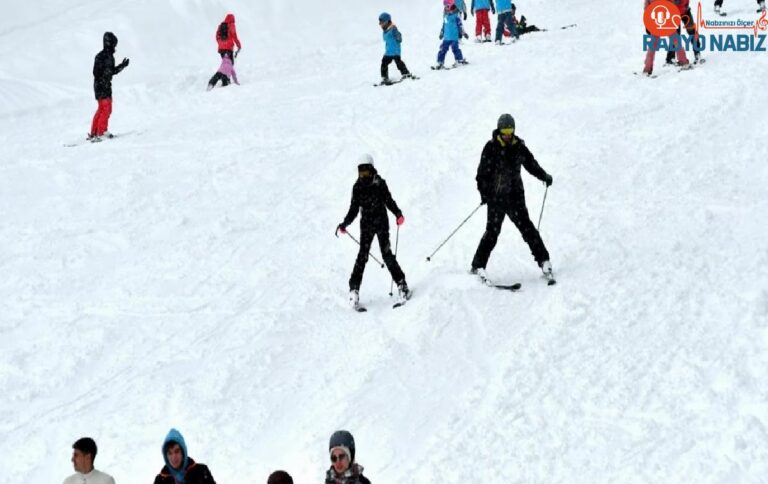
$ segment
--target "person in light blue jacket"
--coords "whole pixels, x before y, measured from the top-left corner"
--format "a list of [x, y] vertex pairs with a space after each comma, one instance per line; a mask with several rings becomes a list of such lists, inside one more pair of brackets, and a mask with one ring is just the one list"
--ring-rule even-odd
[[511, 0], [497, 0], [496, 2], [497, 22], [495, 40], [496, 45], [502, 45], [502, 37], [505, 26], [509, 31], [514, 39], [513, 42], [519, 38], [515, 22], [516, 7]]
[[458, 64], [468, 64], [464, 58], [459, 45], [459, 38], [469, 38], [463, 28], [463, 24], [454, 0], [443, 0], [444, 6], [443, 25], [439, 37], [442, 42], [437, 57], [437, 65], [433, 68], [437, 70], [444, 68], [444, 62], [449, 47], [452, 51], [455, 59]]
[[467, 19], [467, 9], [466, 5], [465, 0], [455, 0], [455, 3], [457, 8], [462, 15], [464, 21], [468, 20]]
[[391, 62], [394, 61], [403, 79], [413, 77], [405, 64], [401, 58], [401, 50], [402, 36], [393, 22], [389, 13], [384, 12], [379, 15], [379, 24], [383, 31], [383, 38], [385, 45], [385, 53], [381, 62], [381, 69], [382, 84], [391, 84], [388, 74], [388, 67]]

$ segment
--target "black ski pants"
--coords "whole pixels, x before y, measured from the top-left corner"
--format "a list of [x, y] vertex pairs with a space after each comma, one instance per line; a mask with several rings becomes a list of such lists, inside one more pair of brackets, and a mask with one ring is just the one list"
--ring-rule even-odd
[[405, 276], [392, 252], [390, 242], [388, 228], [382, 228], [378, 229], [361, 227], [360, 244], [359, 250], [349, 282], [350, 290], [359, 290], [361, 284], [364, 271], [369, 255], [374, 237], [378, 237], [379, 245], [384, 263], [385, 263], [394, 281], [399, 283], [405, 280]]
[[407, 67], [403, 61], [402, 61], [400, 56], [386, 56], [386, 55], [382, 58], [381, 65], [381, 78], [388, 78], [388, 66], [393, 60], [401, 74], [401, 75], [405, 75], [409, 73]]
[[487, 225], [472, 262], [472, 269], [485, 268], [491, 253], [495, 246], [505, 217], [508, 216], [520, 232], [524, 240], [528, 245], [536, 262], [540, 265], [545, 261], [549, 260], [549, 254], [538, 231], [530, 219], [527, 209], [523, 201], [512, 205], [504, 205], [493, 203], [487, 204]]
[[219, 79], [220, 80], [222, 81], [222, 85], [225, 87], [229, 85], [230, 84], [230, 80], [226, 75], [222, 73], [217, 71], [212, 77], [209, 82], [209, 85], [214, 88]]

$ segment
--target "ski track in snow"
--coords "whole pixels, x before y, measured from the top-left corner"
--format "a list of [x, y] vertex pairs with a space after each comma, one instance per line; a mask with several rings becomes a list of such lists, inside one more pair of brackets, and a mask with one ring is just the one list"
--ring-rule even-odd
[[[469, 66], [449, 72], [430, 72], [439, 43], [440, 6], [399, 0], [387, 5], [404, 36], [403, 59], [419, 80], [373, 90], [383, 46], [375, 20], [382, 6], [362, 5], [304, 15], [308, 2], [230, 2], [245, 47], [235, 66], [244, 85], [205, 93], [205, 83], [219, 64], [211, 43], [215, 24], [225, 11], [219, 2], [145, 1], [107, 7], [88, 0], [67, 11], [48, 0], [38, 10], [19, 4], [0, 26], [0, 144], [0, 368], [2, 484], [58, 482], [71, 473], [70, 443], [89, 434], [100, 444], [97, 465], [121, 482], [150, 481], [162, 465], [159, 446], [171, 425], [184, 432], [192, 457], [208, 464], [218, 482], [262, 482], [272, 469], [287, 468], [298, 482], [317, 482], [327, 466], [327, 437], [340, 427], [355, 433], [358, 458], [374, 482], [763, 482], [768, 472], [768, 263], [763, 126], [767, 95], [761, 84], [768, 62], [760, 54], [706, 53], [707, 63], [688, 72], [666, 72], [654, 81], [631, 75], [641, 67], [639, 8], [615, 12], [615, 30], [594, 23], [592, 3], [581, 0], [557, 12], [542, 0], [518, 8], [541, 28], [578, 23], [578, 28], [527, 35], [514, 46], [462, 44]], [[513, 112], [520, 135], [553, 178], [541, 227], [559, 282], [547, 288], [517, 231], [507, 220], [487, 269], [495, 282], [524, 284], [520, 293], [488, 290], [466, 273], [486, 220], [483, 207], [432, 260], [427, 256], [479, 203], [474, 181], [479, 155], [501, 111]], [[357, 315], [346, 306], [345, 293], [357, 246], [332, 232], [347, 211], [359, 153], [370, 151], [405, 216], [397, 257], [417, 292], [404, 308], [391, 310], [388, 273], [370, 261], [360, 295], [369, 312]], [[131, 57], [131, 66], [114, 79], [113, 140], [64, 148], [84, 137], [93, 112], [90, 69], [104, 30], [115, 30], [120, 40], [116, 58]], [[524, 173], [529, 213], [536, 224], [544, 191], [541, 183]], [[23, 26], [32, 40], [22, 56], [11, 41]]]

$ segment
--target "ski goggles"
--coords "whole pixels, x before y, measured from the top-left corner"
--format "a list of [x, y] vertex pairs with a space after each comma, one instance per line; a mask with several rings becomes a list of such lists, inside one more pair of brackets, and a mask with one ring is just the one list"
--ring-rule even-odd
[[513, 128], [503, 128], [499, 130], [502, 136], [510, 136], [514, 134], [515, 129]]
[[347, 459], [347, 457], [346, 453], [343, 453], [339, 454], [332, 454], [330, 458], [332, 463], [336, 463], [338, 461], [343, 461]]
[[358, 172], [360, 178], [365, 178], [371, 176], [371, 172], [368, 170], [362, 170]]

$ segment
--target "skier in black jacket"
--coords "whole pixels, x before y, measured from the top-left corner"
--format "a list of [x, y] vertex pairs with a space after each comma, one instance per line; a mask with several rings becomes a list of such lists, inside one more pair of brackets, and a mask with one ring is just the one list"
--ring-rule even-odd
[[108, 123], [112, 110], [112, 77], [120, 72], [129, 65], [129, 59], [125, 57], [119, 65], [115, 66], [114, 54], [118, 41], [117, 37], [111, 32], [105, 32], [103, 36], [103, 49], [95, 56], [93, 70], [95, 98], [98, 102], [98, 108], [93, 118], [91, 129], [88, 138], [92, 141], [101, 141], [102, 136], [113, 137], [108, 131]]
[[536, 228], [531, 221], [525, 203], [524, 187], [520, 174], [521, 165], [532, 175], [550, 186], [553, 180], [540, 166], [522, 140], [514, 135], [515, 125], [513, 117], [509, 114], [503, 114], [499, 119], [491, 139], [484, 147], [476, 178], [482, 204], [487, 204], [488, 215], [486, 229], [472, 261], [472, 273], [477, 274], [486, 279], [485, 268], [490, 255], [496, 244], [505, 215], [509, 217], [518, 229], [545, 275], [552, 275], [552, 269], [549, 259], [549, 254]]
[[337, 232], [346, 233], [346, 227], [353, 222], [359, 212], [361, 212], [360, 231], [360, 249], [349, 281], [350, 295], [350, 304], [356, 307], [359, 302], [359, 291], [364, 271], [369, 255], [374, 236], [378, 237], [380, 250], [385, 264], [398, 287], [399, 296], [401, 300], [409, 298], [410, 292], [406, 283], [405, 276], [392, 252], [389, 237], [389, 222], [387, 212], [388, 208], [396, 217], [397, 226], [404, 224], [404, 217], [391, 195], [384, 179], [379, 176], [373, 164], [373, 159], [371, 155], [365, 154], [360, 157], [358, 168], [358, 178], [353, 187], [352, 198], [349, 210], [342, 223], [338, 225]]

